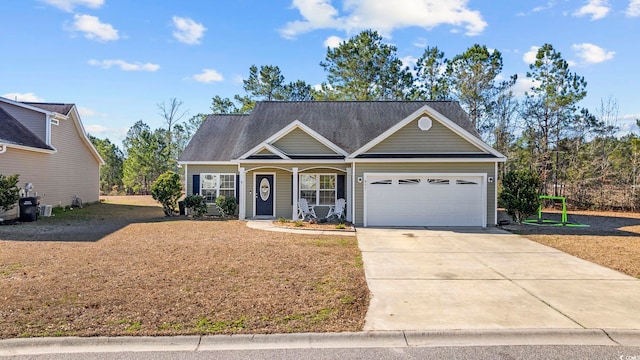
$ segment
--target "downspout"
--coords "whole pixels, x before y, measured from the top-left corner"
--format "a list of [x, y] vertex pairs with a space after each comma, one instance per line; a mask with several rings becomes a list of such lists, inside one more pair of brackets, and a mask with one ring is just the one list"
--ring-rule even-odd
[[5, 153], [7, 149], [7, 145], [5, 144], [1, 144], [0, 147], [0, 154]]

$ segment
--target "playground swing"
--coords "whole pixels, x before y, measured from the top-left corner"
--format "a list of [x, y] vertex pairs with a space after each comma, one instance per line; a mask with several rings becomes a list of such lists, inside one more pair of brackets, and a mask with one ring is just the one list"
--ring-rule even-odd
[[[588, 227], [591, 225], [569, 222], [568, 220], [566, 202], [566, 198], [559, 196], [553, 196], [541, 195], [539, 197], [541, 201], [539, 206], [538, 211], [537, 219], [532, 219], [524, 220], [523, 223], [525, 224], [543, 226], [556, 226], [579, 227]], [[543, 200], [562, 201], [562, 206], [561, 219], [560, 221], [548, 219], [543, 219], [542, 213], [543, 207]]]

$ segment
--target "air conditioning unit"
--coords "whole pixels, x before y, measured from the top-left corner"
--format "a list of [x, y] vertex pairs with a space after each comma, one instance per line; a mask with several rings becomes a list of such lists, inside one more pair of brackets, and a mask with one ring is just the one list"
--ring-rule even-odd
[[40, 205], [40, 216], [44, 217], [48, 217], [52, 216], [52, 205]]

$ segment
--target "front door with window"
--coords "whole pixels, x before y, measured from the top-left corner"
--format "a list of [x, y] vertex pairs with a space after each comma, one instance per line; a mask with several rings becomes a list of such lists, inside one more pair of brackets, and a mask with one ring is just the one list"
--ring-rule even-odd
[[274, 216], [274, 189], [273, 185], [274, 175], [266, 175], [256, 174], [255, 202], [256, 216]]

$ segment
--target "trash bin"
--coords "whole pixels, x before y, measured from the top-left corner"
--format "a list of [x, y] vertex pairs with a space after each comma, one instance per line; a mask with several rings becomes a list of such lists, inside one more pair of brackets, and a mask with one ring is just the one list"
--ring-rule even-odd
[[37, 220], [38, 212], [38, 197], [25, 197], [19, 199], [20, 219], [21, 222], [31, 222]]
[[185, 206], [185, 202], [183, 201], [178, 201], [179, 213], [179, 215], [186, 215]]

